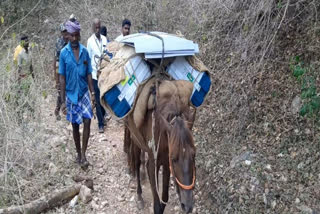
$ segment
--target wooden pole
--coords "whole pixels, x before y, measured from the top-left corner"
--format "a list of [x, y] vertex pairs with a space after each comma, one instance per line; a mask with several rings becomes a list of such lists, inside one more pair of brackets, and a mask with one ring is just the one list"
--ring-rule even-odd
[[83, 185], [80, 184], [76, 184], [74, 185], [52, 193], [50, 195], [44, 196], [36, 200], [26, 204], [18, 206], [12, 206], [7, 208], [1, 209], [0, 210], [0, 214], [35, 214], [40, 213], [47, 209], [51, 209], [59, 205], [64, 202], [71, 200], [75, 195], [79, 194], [81, 186]]

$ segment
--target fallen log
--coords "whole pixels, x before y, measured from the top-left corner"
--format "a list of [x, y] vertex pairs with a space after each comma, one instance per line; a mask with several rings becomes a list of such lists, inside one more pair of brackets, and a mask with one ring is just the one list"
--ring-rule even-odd
[[75, 195], [79, 194], [80, 189], [82, 185], [80, 184], [75, 184], [75, 185], [68, 187], [65, 188], [52, 193], [52, 194], [45, 196], [42, 197], [36, 200], [26, 204], [18, 206], [14, 206], [2, 209], [0, 209], [0, 214], [35, 214], [40, 213], [47, 209], [51, 209], [59, 205], [63, 202], [65, 202], [71, 200]]

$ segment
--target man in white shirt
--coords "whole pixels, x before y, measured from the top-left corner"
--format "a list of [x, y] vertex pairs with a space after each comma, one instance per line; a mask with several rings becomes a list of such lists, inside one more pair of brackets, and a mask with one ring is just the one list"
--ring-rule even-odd
[[124, 19], [122, 23], [121, 33], [122, 34], [118, 36], [115, 40], [115, 41], [120, 42], [122, 38], [130, 34], [131, 23], [130, 20], [126, 19]]
[[96, 110], [98, 121], [99, 133], [103, 133], [105, 124], [104, 123], [104, 117], [106, 113], [100, 103], [100, 91], [98, 87], [97, 75], [97, 71], [99, 70], [100, 63], [100, 59], [103, 54], [103, 51], [106, 49], [107, 41], [106, 37], [100, 34], [101, 23], [99, 19], [95, 18], [93, 22], [93, 35], [88, 39], [87, 44], [87, 48], [89, 55], [91, 59], [92, 71], [92, 76], [95, 93], [96, 106]]

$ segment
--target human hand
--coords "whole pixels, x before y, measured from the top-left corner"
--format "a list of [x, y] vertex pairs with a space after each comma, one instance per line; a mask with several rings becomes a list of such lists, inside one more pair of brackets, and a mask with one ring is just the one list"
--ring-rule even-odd
[[60, 90], [60, 84], [56, 82], [55, 87], [57, 90]]
[[63, 102], [61, 105], [61, 110], [64, 115], [68, 114], [67, 113], [66, 108], [66, 104]]
[[96, 103], [95, 99], [95, 95], [93, 92], [91, 95], [91, 103], [93, 108], [94, 108]]

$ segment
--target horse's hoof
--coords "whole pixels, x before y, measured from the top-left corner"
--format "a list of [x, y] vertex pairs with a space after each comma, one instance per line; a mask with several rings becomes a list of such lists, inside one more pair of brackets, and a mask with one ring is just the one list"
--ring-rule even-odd
[[90, 163], [86, 160], [85, 160], [80, 163], [82, 164], [80, 164], [82, 169], [86, 170], [88, 168], [89, 164]]
[[137, 208], [140, 210], [144, 209], [144, 202], [142, 198], [141, 200], [137, 200]]

